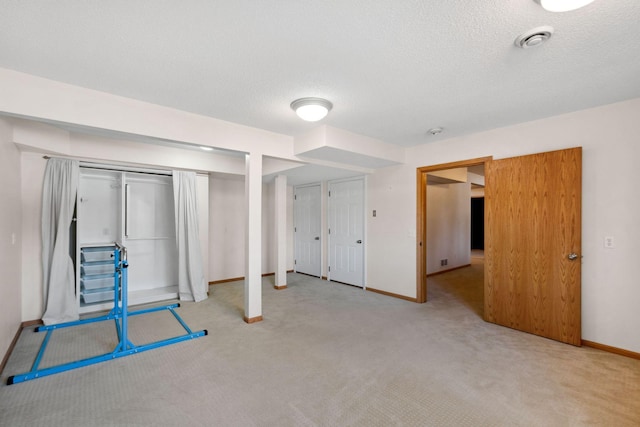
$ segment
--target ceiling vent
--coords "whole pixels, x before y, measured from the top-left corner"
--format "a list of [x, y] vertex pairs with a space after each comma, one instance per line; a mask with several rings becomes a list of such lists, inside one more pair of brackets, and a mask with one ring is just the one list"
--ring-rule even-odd
[[542, 44], [548, 40], [551, 36], [555, 30], [550, 26], [541, 26], [528, 31], [517, 37], [514, 43], [518, 47], [525, 49], [538, 46]]

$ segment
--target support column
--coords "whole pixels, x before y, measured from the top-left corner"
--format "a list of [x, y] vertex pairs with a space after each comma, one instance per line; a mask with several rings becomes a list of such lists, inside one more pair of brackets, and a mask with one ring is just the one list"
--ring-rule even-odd
[[258, 153], [246, 154], [245, 197], [246, 225], [245, 230], [245, 275], [244, 298], [244, 320], [248, 323], [254, 323], [262, 320], [262, 278], [261, 274], [262, 254], [262, 232], [261, 228], [262, 206], [262, 154]]
[[279, 290], [287, 287], [286, 257], [287, 251], [287, 177], [284, 175], [278, 175], [275, 179], [275, 236], [277, 249], [276, 254], [275, 288]]

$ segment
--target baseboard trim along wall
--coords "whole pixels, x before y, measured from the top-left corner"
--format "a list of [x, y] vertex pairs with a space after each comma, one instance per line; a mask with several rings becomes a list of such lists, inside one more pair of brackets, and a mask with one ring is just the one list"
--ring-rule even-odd
[[42, 320], [34, 320], [22, 322], [17, 331], [4, 356], [0, 364], [0, 375], [1, 375], [7, 362], [20, 336], [23, 329], [27, 327], [38, 325], [42, 325], [43, 324]]
[[640, 353], [630, 351], [598, 343], [586, 340], [582, 340], [582, 346], [589, 347], [601, 350], [607, 352], [617, 354], [623, 356], [629, 357], [635, 359], [640, 360]]
[[13, 339], [9, 346], [5, 355], [0, 363], [0, 375], [1, 375], [8, 360], [17, 342], [23, 328], [24, 327], [20, 326]]
[[368, 287], [367, 286], [366, 290], [372, 292], [392, 297], [401, 299], [412, 302], [417, 302], [417, 299], [415, 298], [410, 297], [393, 293], [376, 289]]
[[[238, 277], [226, 279], [211, 281], [208, 282], [209, 285], [215, 285], [220, 284], [237, 281], [243, 280], [246, 278], [243, 276], [239, 277]], [[275, 275], [275, 272], [269, 272], [271, 273], [266, 273], [262, 274], [262, 277], [271, 276]], [[295, 271], [293, 270], [288, 270], [287, 273], [292, 273]]]
[[28, 327], [40, 325], [43, 325], [43, 323], [41, 319], [36, 319], [38, 320], [33, 320], [22, 322], [21, 326], [21, 330]]
[[220, 284], [237, 281], [244, 280], [244, 276], [240, 277], [226, 279], [211, 281], [209, 281], [208, 285], [215, 285]]
[[468, 264], [464, 265], [448, 269], [439, 271], [432, 273], [427, 274], [427, 277], [429, 277], [445, 273], [453, 271], [458, 269], [465, 268], [471, 266], [471, 264]]

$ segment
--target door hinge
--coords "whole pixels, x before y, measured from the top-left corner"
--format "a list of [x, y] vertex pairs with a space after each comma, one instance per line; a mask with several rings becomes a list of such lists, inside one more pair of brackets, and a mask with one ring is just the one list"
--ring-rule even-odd
[[297, 195], [294, 195], [294, 200], [297, 200]]
[[297, 232], [297, 227], [294, 227], [294, 232]]
[[328, 266], [328, 272], [330, 272], [330, 266]]
[[331, 197], [331, 191], [329, 191], [328, 194], [329, 197]]
[[294, 260], [294, 265], [297, 265], [297, 260]]
[[328, 232], [328, 234], [331, 234], [331, 231], [329, 227]]

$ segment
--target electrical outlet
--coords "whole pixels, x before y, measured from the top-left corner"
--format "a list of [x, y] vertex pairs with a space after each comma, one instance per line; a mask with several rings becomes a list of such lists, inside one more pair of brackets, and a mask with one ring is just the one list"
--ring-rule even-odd
[[605, 236], [604, 239], [604, 247], [607, 248], [615, 248], [614, 236]]

